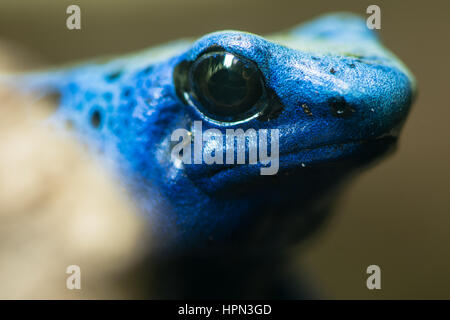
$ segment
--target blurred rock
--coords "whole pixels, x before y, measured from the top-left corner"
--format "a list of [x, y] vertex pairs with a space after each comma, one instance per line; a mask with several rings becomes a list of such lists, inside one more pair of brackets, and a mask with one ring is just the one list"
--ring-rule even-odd
[[[116, 181], [107, 174], [100, 165], [87, 155], [77, 143], [50, 130], [39, 121], [48, 111], [49, 107], [44, 100], [29, 109], [30, 101], [25, 97], [21, 97], [16, 93], [0, 87], [1, 114], [0, 123], [0, 299], [44, 299], [133, 298], [141, 295], [138, 278], [133, 273], [147, 249], [148, 237], [143, 219], [128, 201]], [[71, 275], [65, 273], [68, 265], [78, 265], [81, 269], [81, 290], [70, 290], [66, 288], [66, 279]], [[13, 69], [15, 59], [0, 45], [0, 70]]]

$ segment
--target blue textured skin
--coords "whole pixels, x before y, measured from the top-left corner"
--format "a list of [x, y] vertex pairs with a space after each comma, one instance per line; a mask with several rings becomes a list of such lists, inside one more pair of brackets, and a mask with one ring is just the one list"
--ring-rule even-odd
[[[383, 153], [377, 150], [389, 142], [374, 139], [387, 136], [396, 137], [409, 110], [415, 88], [414, 80], [409, 72], [395, 57], [379, 44], [376, 34], [366, 28], [365, 21], [357, 17], [343, 14], [335, 14], [322, 17], [312, 22], [267, 39], [245, 32], [225, 31], [206, 35], [194, 42], [185, 40], [105, 63], [94, 62], [52, 72], [31, 74], [20, 79], [20, 87], [41, 94], [57, 91], [61, 93], [61, 105], [52, 120], [60, 124], [70, 119], [76, 135], [110, 161], [137, 203], [150, 219], [157, 245], [172, 248], [200, 247], [211, 243], [244, 242], [247, 234], [269, 215], [274, 218], [262, 236], [253, 236], [258, 245], [260, 237], [270, 244], [283, 234], [284, 230], [273, 231], [279, 215], [287, 218], [287, 224], [298, 230], [308, 229], [308, 219], [300, 220], [292, 218], [305, 215], [312, 202], [322, 202], [325, 194], [357, 168], [361, 167]], [[177, 128], [189, 129], [194, 120], [204, 120], [203, 129], [231, 127], [208, 121], [194, 107], [185, 105], [176, 97], [173, 79], [173, 68], [182, 61], [192, 60], [213, 44], [254, 61], [264, 75], [266, 86], [276, 93], [284, 108], [279, 116], [269, 121], [253, 119], [231, 128], [280, 129], [280, 178], [260, 175], [259, 165], [240, 165], [227, 168], [212, 175], [210, 165], [187, 165], [180, 167], [170, 160], [170, 134]], [[331, 106], [333, 101], [344, 101], [353, 111], [341, 117]], [[91, 127], [90, 116], [96, 110], [101, 111], [102, 119], [99, 129]], [[306, 105], [312, 114], [307, 114], [301, 105]], [[366, 141], [381, 141], [373, 144]]]

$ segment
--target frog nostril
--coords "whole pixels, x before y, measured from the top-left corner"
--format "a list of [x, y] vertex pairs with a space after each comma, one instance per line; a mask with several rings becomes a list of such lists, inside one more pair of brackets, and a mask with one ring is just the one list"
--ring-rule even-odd
[[331, 109], [334, 116], [339, 117], [346, 117], [350, 116], [357, 111], [342, 97], [334, 97], [332, 98], [331, 98], [327, 101]]

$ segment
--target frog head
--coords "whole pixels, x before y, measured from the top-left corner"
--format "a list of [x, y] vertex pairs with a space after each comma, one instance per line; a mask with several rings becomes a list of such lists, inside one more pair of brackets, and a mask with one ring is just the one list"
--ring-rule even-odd
[[[285, 33], [265, 38], [250, 33], [235, 31], [223, 31], [207, 35], [194, 42], [186, 51], [172, 60], [173, 92], [182, 115], [177, 119], [175, 127], [186, 129], [189, 144], [194, 148], [194, 139], [202, 133], [194, 125], [201, 122], [201, 131], [212, 130], [223, 137], [200, 142], [203, 151], [216, 153], [235, 145], [235, 140], [226, 140], [229, 130], [254, 130], [255, 135], [246, 137], [247, 144], [239, 150], [245, 153], [260, 148], [261, 135], [276, 131], [277, 139], [264, 137], [265, 141], [276, 142], [276, 150], [272, 147], [272, 163], [226, 163], [225, 150], [219, 164], [194, 163], [193, 157], [184, 155], [184, 163], [176, 159], [163, 158], [159, 163], [169, 163], [180, 171], [192, 187], [183, 202], [198, 201], [196, 218], [186, 216], [184, 221], [191, 220], [207, 232], [202, 235], [207, 239], [215, 239], [232, 234], [245, 234], [244, 239], [255, 230], [260, 220], [279, 225], [257, 233], [266, 235], [269, 243], [274, 229], [283, 232], [290, 228], [295, 238], [309, 221], [318, 221], [317, 217], [304, 218], [302, 211], [314, 211], [317, 216], [327, 208], [311, 209], [319, 202], [335, 192], [337, 186], [353, 173], [380, 158], [395, 147], [399, 133], [409, 111], [415, 88], [414, 80], [409, 71], [386, 49], [381, 45], [375, 33], [367, 28], [364, 20], [351, 15], [330, 15]], [[277, 168], [270, 174], [262, 174], [261, 169], [275, 164]], [[242, 231], [233, 233], [234, 227]]]

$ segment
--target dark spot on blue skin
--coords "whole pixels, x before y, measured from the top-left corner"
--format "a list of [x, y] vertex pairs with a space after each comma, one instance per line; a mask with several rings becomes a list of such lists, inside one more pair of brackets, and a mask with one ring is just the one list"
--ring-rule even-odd
[[90, 91], [86, 91], [84, 97], [85, 95], [85, 100], [87, 101], [91, 101], [95, 96], [95, 94], [94, 93]]
[[311, 59], [316, 61], [319, 60], [321, 60], [317, 57], [311, 57]]
[[100, 129], [102, 125], [103, 121], [103, 114], [101, 110], [97, 108], [91, 112], [90, 119], [91, 125], [96, 129]]
[[111, 101], [113, 96], [111, 92], [107, 92], [103, 94], [103, 97], [106, 102], [110, 102]]
[[334, 98], [330, 98], [327, 102], [331, 109], [334, 116], [339, 117], [348, 117], [352, 115], [352, 114], [356, 112], [356, 110], [348, 103], [347, 102], [344, 97], [332, 97]]
[[129, 101], [128, 105], [129, 109], [133, 109], [137, 104], [138, 103], [134, 100], [130, 100], [132, 101]]
[[122, 96], [126, 98], [128, 98], [132, 95], [133, 89], [129, 87], [126, 88], [125, 87], [122, 93]]
[[78, 103], [76, 107], [77, 110], [82, 110], [84, 105], [84, 104], [82, 101]]
[[123, 72], [122, 70], [118, 70], [118, 71], [113, 72], [109, 74], [105, 77], [108, 82], [112, 82], [118, 80], [121, 76]]
[[144, 75], [145, 74], [148, 74], [152, 72], [153, 70], [153, 66], [151, 66], [153, 65], [149, 66], [143, 70]]
[[330, 71], [331, 74], [335, 74], [336, 72], [337, 71], [333, 68], [331, 68]]
[[312, 116], [312, 113], [310, 109], [306, 104], [302, 104], [301, 106], [303, 110], [305, 113], [306, 114], [309, 116]]
[[355, 68], [355, 64], [352, 63], [348, 65], [350, 68]]
[[70, 83], [68, 86], [69, 90], [71, 94], [75, 94], [79, 89], [77, 84], [75, 83]]

